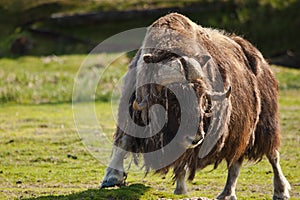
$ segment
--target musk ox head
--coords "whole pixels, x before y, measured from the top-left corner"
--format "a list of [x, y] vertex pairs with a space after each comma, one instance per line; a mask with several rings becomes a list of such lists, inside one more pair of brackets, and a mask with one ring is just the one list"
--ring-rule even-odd
[[[149, 49], [143, 49], [137, 64], [136, 89], [135, 98], [132, 104], [132, 109], [136, 112], [140, 119], [142, 124], [148, 124], [152, 120], [152, 126], [162, 121], [167, 121], [171, 118], [178, 118], [175, 120], [180, 126], [183, 111], [189, 116], [189, 123], [197, 123], [197, 128], [194, 133], [189, 133], [180, 139], [186, 148], [192, 148], [200, 144], [204, 138], [205, 133], [209, 126], [208, 122], [212, 115], [212, 101], [218, 101], [230, 96], [231, 88], [224, 92], [212, 92], [212, 85], [208, 83], [209, 81], [203, 68], [209, 63], [212, 65], [212, 58], [206, 54], [196, 57], [190, 57], [186, 55], [179, 55], [168, 50], [155, 49], [151, 48]], [[151, 111], [152, 105], [160, 105], [165, 109], [165, 114], [158, 114], [156, 109]], [[190, 124], [185, 124], [185, 129], [189, 130]]]
[[[160, 51], [158, 56], [151, 53], [145, 53], [142, 57], [142, 61], [138, 63], [137, 82], [136, 99], [133, 105], [134, 110], [142, 111], [148, 107], [153, 103], [157, 102], [160, 98], [164, 96], [166, 87], [167, 86], [176, 84], [188, 87], [189, 86], [193, 86], [192, 83], [197, 81], [200, 82], [205, 78], [202, 70], [201, 65], [205, 65], [210, 58], [209, 56], [203, 56], [202, 63], [201, 64], [196, 60], [194, 58], [190, 58], [186, 56], [180, 56], [176, 54], [170, 52], [164, 51]], [[202, 84], [202, 87], [205, 87], [205, 84]]]

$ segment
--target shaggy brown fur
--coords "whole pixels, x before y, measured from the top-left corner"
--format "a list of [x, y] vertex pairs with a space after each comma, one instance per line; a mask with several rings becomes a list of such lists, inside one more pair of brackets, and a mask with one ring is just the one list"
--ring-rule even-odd
[[[148, 93], [162, 95], [161, 99], [153, 100], [149, 106], [158, 103], [164, 106], [168, 113], [168, 122], [160, 133], [147, 139], [138, 139], [128, 135], [128, 145], [124, 148], [128, 151], [139, 153], [150, 152], [163, 147], [172, 140], [180, 124], [180, 106], [171, 92], [164, 88], [159, 91], [152, 85], [142, 88], [138, 92], [126, 93], [136, 86], [137, 79], [142, 78], [138, 68], [141, 61], [144, 53], [150, 53], [155, 56], [146, 62], [158, 63], [170, 58], [185, 55], [196, 58], [199, 62], [205, 52], [209, 54], [222, 77], [224, 88], [231, 86], [232, 92], [227, 101], [224, 125], [217, 143], [204, 158], [198, 158], [201, 151], [201, 145], [191, 149], [187, 149], [183, 155], [173, 163], [158, 171], [164, 173], [173, 165], [175, 178], [187, 165], [190, 173], [189, 180], [193, 180], [196, 170], [214, 163], [216, 168], [220, 162], [225, 159], [229, 167], [235, 161], [247, 158], [255, 161], [259, 160], [266, 154], [270, 154], [279, 148], [280, 140], [277, 97], [278, 99], [278, 84], [269, 66], [257, 49], [247, 41], [239, 36], [227, 34], [223, 32], [199, 26], [180, 14], [173, 13], [165, 16], [154, 22], [149, 28], [142, 48], [138, 52], [131, 63], [130, 68], [133, 72], [125, 78], [121, 104], [129, 104], [123, 100], [130, 98], [129, 109], [132, 117], [138, 125], [147, 125], [147, 111], [134, 111], [132, 107], [133, 101]], [[210, 98], [202, 95], [210, 88], [201, 79], [190, 81], [191, 85], [198, 95], [200, 107], [207, 113], [211, 106]], [[214, 119], [210, 117], [201, 116], [201, 127], [206, 132]], [[115, 135], [115, 144], [120, 146], [119, 141], [126, 133], [118, 128]], [[158, 158], [147, 159], [145, 161], [146, 170], [151, 169], [153, 160]], [[119, 109], [119, 121], [125, 120], [124, 111]], [[202, 145], [206, 146], [205, 141], [207, 136], [206, 134]], [[181, 109], [194, 109], [187, 106]], [[172, 34], [167, 31], [172, 29]], [[185, 73], [189, 72], [185, 68]]]

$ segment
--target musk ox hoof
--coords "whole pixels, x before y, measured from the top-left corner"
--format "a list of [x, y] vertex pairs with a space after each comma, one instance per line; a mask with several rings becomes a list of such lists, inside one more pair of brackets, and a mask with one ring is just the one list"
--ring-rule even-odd
[[272, 199], [275, 200], [288, 200], [290, 198], [289, 195], [282, 195], [274, 194]]
[[112, 177], [107, 180], [103, 181], [100, 187], [100, 189], [110, 187], [118, 186], [122, 186], [124, 184], [122, 180], [121, 181], [114, 177]]
[[274, 179], [274, 189], [275, 187], [272, 200], [286, 200], [290, 198], [289, 191], [291, 190], [291, 186], [285, 177], [282, 175], [281, 179], [275, 181]]
[[178, 189], [180, 188], [176, 188], [174, 191], [174, 194], [179, 195], [188, 193], [187, 192], [187, 190], [182, 188]]
[[115, 169], [109, 168], [107, 168], [105, 177], [100, 187], [100, 189], [109, 187], [120, 186], [125, 185], [126, 174], [123, 172]]
[[222, 194], [218, 196], [218, 198], [217, 196], [215, 200], [237, 200], [237, 199], [236, 195], [228, 195], [230, 196], [222, 195]]

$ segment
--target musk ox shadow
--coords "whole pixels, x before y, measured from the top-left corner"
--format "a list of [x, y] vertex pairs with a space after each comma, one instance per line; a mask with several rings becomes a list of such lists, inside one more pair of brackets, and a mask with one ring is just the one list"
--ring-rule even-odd
[[268, 64], [258, 50], [246, 40], [236, 35], [217, 30], [202, 27], [194, 23], [184, 16], [176, 13], [172, 13], [158, 19], [148, 29], [142, 46], [133, 59], [125, 77], [118, 113], [118, 122], [115, 134], [112, 157], [101, 186], [103, 188], [123, 184], [126, 174], [123, 165], [123, 160], [128, 153], [132, 154], [135, 162], [143, 161], [146, 171], [153, 170], [162, 174], [166, 173], [172, 167], [176, 183], [175, 194], [181, 194], [186, 193], [186, 178], [192, 181], [197, 170], [212, 164], [216, 168], [223, 159], [227, 162], [228, 170], [227, 180], [223, 191], [218, 195], [216, 199], [236, 199], [235, 189], [238, 177], [243, 160], [260, 161], [265, 154], [273, 168], [274, 176], [274, 188], [273, 199], [288, 199], [290, 186], [281, 169], [279, 162], [279, 155], [280, 135], [278, 113], [278, 84]]

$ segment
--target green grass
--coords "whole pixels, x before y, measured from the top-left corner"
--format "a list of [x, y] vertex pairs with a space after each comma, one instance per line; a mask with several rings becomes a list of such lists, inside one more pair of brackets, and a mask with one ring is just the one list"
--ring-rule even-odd
[[[104, 168], [103, 161], [98, 160], [91, 155], [82, 143], [76, 131], [72, 115], [71, 104], [18, 105], [14, 104], [7, 104], [0, 107], [0, 144], [0, 198], [33, 198], [37, 197], [43, 199], [74, 199], [83, 198], [90, 199], [94, 197], [105, 199], [109, 198], [122, 199], [155, 199], [159, 197], [172, 198], [179, 198], [172, 194], [173, 187], [170, 174], [164, 179], [157, 175], [150, 174], [145, 178], [142, 170], [137, 171], [131, 170], [128, 177], [128, 186], [118, 189], [98, 190], [100, 182], [104, 175]], [[291, 195], [295, 199], [300, 198], [299, 178], [300, 173], [297, 169], [300, 161], [299, 146], [300, 134], [299, 117], [300, 103], [296, 104], [289, 100], [293, 96], [299, 99], [300, 95], [295, 91], [288, 91], [280, 98], [281, 104], [282, 137], [281, 158], [281, 163], [285, 174], [293, 187]], [[270, 199], [272, 192], [272, 178], [271, 167], [265, 159], [261, 162], [254, 165], [246, 163], [242, 170], [237, 189], [237, 194], [240, 199]], [[206, 196], [212, 198], [220, 192], [224, 184], [226, 176], [226, 168], [223, 163], [218, 169], [211, 172], [212, 166], [200, 171], [193, 182], [188, 184], [189, 188], [189, 196]], [[96, 110], [100, 124], [110, 138], [116, 125], [110, 113], [111, 108], [109, 103], [96, 103]], [[68, 155], [77, 156], [75, 159]]]
[[[117, 81], [126, 70], [127, 56], [119, 57], [105, 72], [103, 78], [105, 84], [98, 86], [99, 95], [96, 99], [95, 112], [99, 122], [99, 126], [95, 124], [88, 128], [95, 129], [100, 127], [106, 135], [104, 142], [97, 145], [99, 149], [91, 154], [82, 134], [78, 135], [73, 116], [71, 100], [74, 78], [85, 55], [73, 55], [48, 58], [40, 57], [23, 57], [16, 59], [0, 59], [1, 92], [6, 87], [11, 100], [1, 93], [0, 116], [0, 199], [93, 199], [146, 199], [169, 198], [175, 199], [187, 197], [202, 196], [213, 198], [222, 190], [226, 179], [226, 167], [224, 163], [216, 170], [212, 171], [212, 166], [198, 172], [194, 181], [188, 184], [188, 195], [176, 196], [172, 194], [174, 189], [171, 174], [167, 174], [166, 178], [150, 173], [144, 179], [144, 172], [137, 167], [132, 166], [129, 173], [126, 187], [101, 190], [98, 189], [104, 174], [106, 160], [95, 158], [105, 154], [107, 158], [111, 153], [102, 151], [105, 147], [110, 145], [115, 127], [115, 122], [112, 112], [112, 108], [115, 113], [115, 104], [111, 108], [110, 95], [101, 98], [101, 90], [111, 91]], [[300, 157], [299, 149], [300, 141], [300, 70], [271, 66], [280, 83], [280, 112], [282, 133], [281, 162], [284, 173], [292, 186], [291, 199], [300, 199], [300, 173], [299, 169]], [[271, 199], [272, 193], [272, 169], [265, 158], [259, 164], [244, 163], [238, 183], [237, 192], [238, 199]], [[103, 69], [104, 63], [117, 55], [102, 54], [95, 64], [91, 62], [87, 70], [87, 75], [93, 69], [100, 73]], [[79, 108], [88, 109], [91, 103], [78, 103]], [[17, 87], [21, 87], [23, 92], [15, 93], [11, 92]], [[55, 77], [56, 82], [51, 85], [51, 80]], [[61, 93], [63, 86], [67, 92]], [[32, 81], [32, 87], [27, 86]], [[44, 60], [50, 58], [50, 62]], [[53, 95], [55, 92], [58, 96]]]

